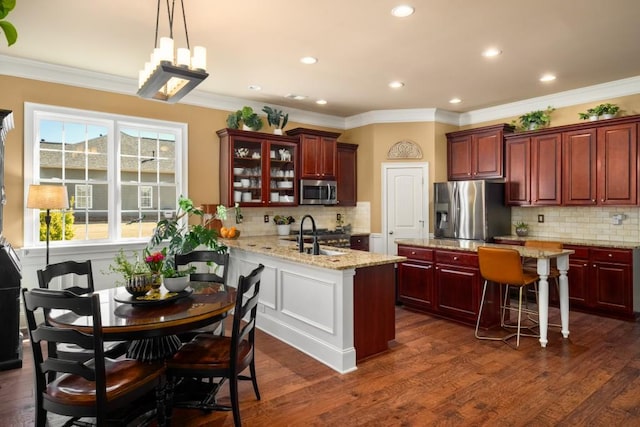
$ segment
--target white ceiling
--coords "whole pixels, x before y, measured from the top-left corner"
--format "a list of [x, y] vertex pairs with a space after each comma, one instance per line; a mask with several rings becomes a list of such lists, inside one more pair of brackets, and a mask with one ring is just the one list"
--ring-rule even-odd
[[[416, 14], [404, 19], [393, 18], [389, 11], [402, 0], [184, 0], [191, 45], [204, 45], [207, 49], [209, 78], [198, 87], [198, 91], [343, 117], [375, 110], [429, 108], [466, 112], [640, 75], [640, 0], [629, 0], [411, 0]], [[7, 18], [18, 28], [18, 42], [9, 48], [1, 37], [0, 54], [131, 78], [131, 94], [135, 94], [138, 72], [153, 48], [157, 0], [20, 0]], [[481, 56], [481, 52], [492, 45], [502, 49], [503, 54], [490, 60]], [[176, 18], [174, 29], [176, 44], [185, 44], [181, 19]], [[316, 56], [320, 62], [310, 66], [298, 62], [304, 55]], [[558, 76], [552, 83], [539, 83], [540, 75], [550, 72]], [[386, 85], [393, 80], [405, 81], [403, 89], [393, 90]], [[284, 98], [289, 93], [309, 96], [307, 100], [295, 101]], [[261, 93], [248, 90], [251, 83], [263, 87]], [[161, 13], [161, 31], [167, 27], [166, 13]], [[454, 106], [447, 101], [456, 96], [464, 101]], [[320, 97], [329, 102], [322, 107], [313, 102]]]

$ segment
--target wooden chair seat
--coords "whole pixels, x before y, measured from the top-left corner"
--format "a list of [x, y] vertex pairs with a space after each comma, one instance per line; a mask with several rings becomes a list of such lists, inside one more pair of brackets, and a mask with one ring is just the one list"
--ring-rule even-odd
[[[105, 363], [106, 387], [106, 397], [108, 403], [117, 401], [124, 396], [129, 397], [137, 389], [146, 388], [159, 381], [164, 372], [163, 362], [155, 363], [141, 363], [132, 359], [115, 360], [106, 358]], [[96, 383], [77, 375], [65, 374], [47, 385], [45, 399], [58, 404], [67, 404], [72, 403], [79, 406], [93, 406], [97, 405], [96, 396]], [[87, 365], [94, 366], [91, 360]]]
[[[201, 334], [196, 336], [193, 340], [183, 345], [179, 351], [171, 360], [167, 361], [167, 369], [180, 369], [187, 377], [190, 370], [200, 372], [204, 370], [209, 371], [213, 369], [229, 369], [231, 361], [231, 337], [221, 336], [216, 336], [209, 334]], [[253, 351], [253, 346], [245, 340], [238, 344], [236, 365], [243, 369], [247, 367], [250, 362]]]

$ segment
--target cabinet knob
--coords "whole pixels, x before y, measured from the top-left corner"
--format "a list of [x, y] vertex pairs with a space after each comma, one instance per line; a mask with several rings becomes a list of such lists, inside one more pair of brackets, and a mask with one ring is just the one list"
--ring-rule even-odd
[[604, 197], [602, 200], [601, 198], [601, 202], [604, 202], [605, 201]]
[[595, 199], [591, 199], [593, 200], [591, 201], [595, 203], [597, 201]]
[[613, 256], [610, 252], [608, 255], [608, 257], [612, 257]]
[[414, 251], [411, 252], [412, 255], [416, 255], [416, 252]]
[[455, 255], [453, 258], [454, 261], [457, 261], [458, 259], [457, 255], [456, 257]]
[[582, 266], [587, 267], [588, 267], [588, 264], [585, 264]]
[[594, 263], [593, 265], [594, 269], [596, 266]]

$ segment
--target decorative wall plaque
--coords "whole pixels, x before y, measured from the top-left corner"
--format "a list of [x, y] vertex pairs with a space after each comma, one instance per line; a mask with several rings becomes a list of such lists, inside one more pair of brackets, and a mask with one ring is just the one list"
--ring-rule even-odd
[[423, 156], [421, 149], [417, 144], [411, 141], [406, 140], [402, 140], [394, 144], [389, 150], [387, 156], [388, 159], [421, 159]]

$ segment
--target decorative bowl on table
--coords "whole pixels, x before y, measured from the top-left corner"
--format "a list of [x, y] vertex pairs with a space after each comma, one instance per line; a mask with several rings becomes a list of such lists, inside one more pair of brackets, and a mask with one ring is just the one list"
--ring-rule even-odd
[[163, 282], [166, 289], [171, 292], [178, 292], [182, 291], [186, 289], [189, 283], [190, 278], [188, 274], [185, 276], [168, 278], [168, 277], [163, 278]]
[[125, 285], [125, 289], [133, 296], [140, 296], [145, 294], [152, 289], [153, 279], [150, 274], [141, 274], [139, 275], [134, 275], [126, 280]]

